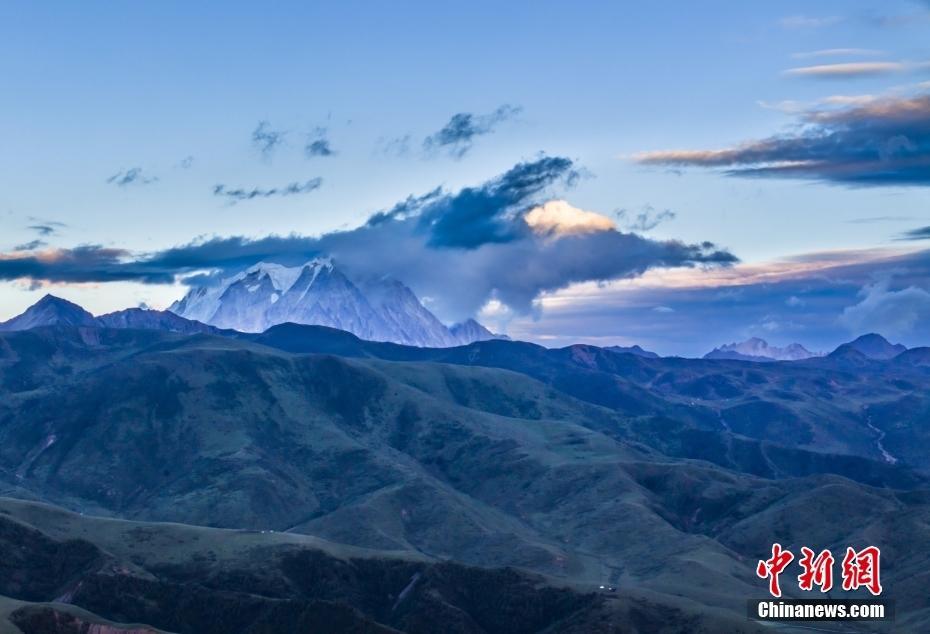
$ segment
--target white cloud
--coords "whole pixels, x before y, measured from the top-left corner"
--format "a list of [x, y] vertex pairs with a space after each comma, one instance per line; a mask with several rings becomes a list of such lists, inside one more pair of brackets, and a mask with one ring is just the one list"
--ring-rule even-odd
[[617, 225], [607, 217], [597, 213], [583, 210], [574, 207], [564, 200], [553, 200], [534, 208], [525, 214], [524, 219], [529, 227], [538, 235], [573, 235], [584, 234], [615, 230]]
[[913, 333], [917, 326], [930, 323], [930, 291], [916, 286], [911, 286], [898, 290], [890, 290], [890, 278], [885, 278], [863, 288], [860, 292], [861, 300], [856, 304], [845, 308], [839, 319], [840, 323], [856, 334], [875, 331], [887, 336], [898, 337]]

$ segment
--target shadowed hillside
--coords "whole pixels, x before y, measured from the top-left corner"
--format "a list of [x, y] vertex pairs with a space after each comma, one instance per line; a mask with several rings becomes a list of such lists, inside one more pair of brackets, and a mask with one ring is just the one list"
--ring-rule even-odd
[[[583, 346], [554, 350], [499, 340], [444, 351], [365, 343], [339, 331], [301, 327], [282, 340], [278, 328], [259, 337], [239, 338], [91, 328], [39, 328], [0, 336], [0, 474], [7, 495], [42, 499], [91, 514], [309, 535], [379, 551], [402, 551], [479, 566], [514, 566], [587, 589], [609, 582], [626, 592], [652, 593], [663, 605], [681, 599], [742, 615], [746, 599], [761, 593], [753, 564], [776, 541], [795, 548], [813, 540], [822, 548], [876, 541], [889, 553], [886, 587], [914, 623], [926, 618], [915, 598], [924, 554], [906, 566], [895, 552], [928, 553], [926, 481], [918, 471], [875, 455], [876, 430], [887, 423], [865, 413], [890, 399], [913, 398], [927, 376], [919, 363], [901, 363], [888, 372], [856, 374], [823, 366], [826, 360], [790, 364], [645, 358]], [[164, 624], [125, 613], [88, 608], [109, 619]], [[324, 348], [328, 354], [304, 353], [308, 348]]]

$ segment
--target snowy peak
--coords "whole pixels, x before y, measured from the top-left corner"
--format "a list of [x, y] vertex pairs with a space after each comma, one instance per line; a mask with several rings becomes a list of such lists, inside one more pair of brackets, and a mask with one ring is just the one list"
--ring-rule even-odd
[[801, 360], [822, 355], [808, 350], [802, 345], [796, 342], [784, 347], [771, 346], [764, 339], [754, 337], [742, 342], [727, 344], [716, 348], [704, 356], [705, 359], [726, 359], [756, 361], [792, 361]]
[[92, 326], [96, 325], [93, 315], [72, 302], [47, 294], [21, 314], [7, 321], [0, 324], [0, 331], [7, 331], [24, 330], [44, 326], [58, 325], [81, 326]]
[[185, 297], [168, 309], [181, 316], [218, 327], [250, 332], [261, 332], [275, 325], [288, 322], [331, 327], [347, 331], [367, 340], [386, 341], [422, 347], [449, 347], [495, 336], [474, 321], [476, 327], [454, 332], [438, 320], [402, 282], [387, 276], [355, 280], [344, 274], [329, 257], [319, 257], [299, 266], [291, 267], [275, 263], [261, 262], [212, 286], [192, 288]]
[[452, 336], [455, 340], [457, 345], [466, 345], [473, 342], [500, 339], [509, 340], [509, 337], [493, 333], [474, 319], [468, 319], [463, 322], [455, 324], [449, 329]]
[[275, 263], [261, 262], [257, 263], [239, 275], [250, 276], [256, 279], [268, 278], [275, 289], [282, 293], [288, 291], [305, 272], [309, 271], [314, 277], [324, 270], [331, 272], [334, 267], [331, 258], [316, 258], [301, 266], [289, 267]]

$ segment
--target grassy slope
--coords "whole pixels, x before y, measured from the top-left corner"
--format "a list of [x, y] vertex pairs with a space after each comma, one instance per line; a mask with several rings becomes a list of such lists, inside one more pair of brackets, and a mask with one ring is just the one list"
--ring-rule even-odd
[[[0, 357], [8, 362], [0, 376], [9, 396], [0, 410], [0, 465], [16, 495], [28, 490], [76, 508], [137, 518], [306, 532], [369, 548], [414, 551], [480, 565], [516, 565], [587, 587], [607, 580], [669, 599], [676, 595], [741, 614], [747, 597], [758, 594], [754, 559], [776, 539], [795, 548], [813, 539], [819, 547], [874, 541], [889, 550], [886, 587], [899, 599], [899, 612], [918, 624], [927, 618], [917, 599], [927, 563], [927, 501], [922, 493], [864, 486], [834, 475], [768, 479], [664, 454], [686, 445], [688, 434], [713, 425], [721, 435], [713, 408], [735, 409], [729, 388], [788, 401], [789, 392], [801, 400], [793, 410], [809, 426], [823, 371], [804, 367], [783, 371], [737, 363], [644, 362], [585, 348], [547, 353], [531, 347], [517, 356], [499, 344], [441, 352], [448, 364], [289, 354], [244, 342], [212, 337], [178, 338], [104, 332], [101, 336], [120, 339], [89, 347], [64, 332], [50, 346], [35, 332], [28, 343], [1, 338]], [[803, 454], [769, 451], [752, 457], [778, 475], [804, 467]], [[841, 372], [831, 376], [850, 393], [859, 388], [882, 399], [889, 388], [885, 378], [850, 378]], [[854, 463], [853, 476], [899, 477], [872, 460]], [[725, 459], [738, 463], [738, 450], [759, 448], [743, 435], [727, 439]], [[773, 422], [750, 411], [749, 424], [765, 431]], [[44, 379], [26, 386], [21, 377], [36, 375]], [[462, 365], [505, 365], [516, 371]], [[577, 375], [603, 388], [593, 391]]]

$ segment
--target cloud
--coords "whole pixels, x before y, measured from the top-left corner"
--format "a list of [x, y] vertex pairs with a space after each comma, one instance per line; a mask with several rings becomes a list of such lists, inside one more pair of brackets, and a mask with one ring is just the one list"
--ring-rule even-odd
[[117, 172], [106, 180], [107, 183], [122, 187], [133, 185], [147, 185], [158, 181], [158, 177], [149, 177], [145, 176], [141, 167], [134, 167], [127, 170]]
[[432, 152], [442, 150], [447, 151], [454, 159], [462, 158], [471, 148], [476, 137], [491, 133], [500, 123], [514, 118], [521, 112], [522, 108], [504, 104], [493, 112], [485, 115], [478, 115], [470, 113], [460, 113], [453, 115], [447, 124], [441, 129], [424, 140], [423, 146], [426, 151]]
[[885, 98], [860, 106], [830, 110], [810, 110], [800, 116], [800, 131], [719, 150], [678, 150], [647, 152], [636, 155], [634, 159], [643, 164], [669, 166], [724, 167], [727, 175], [738, 176], [803, 178], [847, 185], [868, 186], [906, 185], [917, 186], [930, 186], [930, 94], [910, 97]]
[[634, 231], [644, 232], [652, 230], [662, 223], [675, 218], [676, 214], [668, 209], [657, 212], [651, 205], [647, 205], [639, 212], [634, 215], [626, 209], [621, 209], [616, 212], [617, 218], [624, 222], [625, 228]]
[[[53, 221], [40, 221], [41, 224], [30, 225], [27, 228], [36, 232], [39, 236], [46, 237], [56, 235], [59, 229], [68, 226], [64, 223]], [[37, 219], [31, 218], [33, 220]]]
[[912, 334], [918, 325], [927, 323], [930, 318], [930, 293], [926, 289], [915, 286], [909, 286], [895, 290], [890, 289], [891, 276], [864, 287], [860, 292], [861, 301], [845, 309], [838, 321], [854, 333], [873, 332], [878, 331], [887, 336], [898, 338]]
[[286, 132], [273, 129], [268, 121], [263, 120], [258, 123], [251, 136], [252, 145], [260, 152], [263, 158], [269, 159], [275, 151], [285, 141]]
[[875, 56], [884, 55], [883, 51], [873, 49], [855, 48], [834, 48], [830, 49], [825, 49], [803, 52], [797, 52], [791, 56], [797, 59], [801, 59], [827, 57], [860, 56]]
[[313, 237], [294, 235], [252, 239], [240, 236], [205, 239], [154, 253], [133, 256], [127, 252], [99, 247], [52, 251], [41, 254], [7, 254], [0, 256], [0, 279], [26, 278], [51, 281], [103, 281], [125, 279], [154, 283], [171, 282], [179, 276], [198, 276], [193, 281], [204, 282], [203, 273], [221, 276], [263, 260], [294, 264], [325, 252], [350, 274], [357, 277], [391, 275], [407, 283], [419, 296], [432, 298], [430, 305], [442, 318], [452, 320], [474, 315], [492, 299], [523, 315], [531, 312], [537, 297], [575, 283], [630, 278], [657, 267], [713, 267], [735, 263], [736, 257], [708, 242], [695, 244], [654, 240], [615, 229], [604, 216], [575, 209], [566, 203], [546, 206], [553, 189], [569, 186], [579, 173], [569, 158], [543, 157], [516, 166], [483, 184], [451, 193], [438, 188], [421, 196], [413, 196], [372, 217], [360, 227]]
[[28, 279], [34, 281], [43, 281], [73, 283], [121, 281], [136, 281], [146, 283], [171, 283], [174, 279], [174, 272], [157, 269], [145, 263], [133, 261], [128, 251], [95, 245], [86, 245], [68, 249], [57, 249], [24, 253], [0, 254], [0, 280]]
[[911, 216], [901, 216], [887, 215], [885, 216], [863, 217], [846, 220], [846, 224], [875, 224], [889, 222], [902, 222], [913, 221], [915, 218]]
[[14, 247], [14, 251], [30, 251], [35, 250], [42, 247], [47, 246], [47, 242], [37, 239], [32, 240], [32, 241], [18, 245]]
[[799, 67], [786, 70], [784, 74], [789, 76], [833, 79], [840, 78], [867, 77], [924, 71], [928, 68], [927, 62], [918, 63], [902, 62], [849, 62]]
[[930, 239], [930, 226], [923, 227], [917, 228], [908, 231], [899, 236], [898, 240], [923, 240]]
[[333, 149], [327, 136], [328, 130], [323, 127], [318, 127], [308, 135], [307, 142], [305, 146], [305, 154], [308, 158], [317, 157], [328, 157], [333, 156], [337, 153]]
[[406, 157], [410, 154], [412, 135], [408, 134], [399, 136], [387, 138], [383, 137], [377, 140], [375, 146], [375, 154], [386, 156]]
[[[639, 277], [617, 280], [606, 284], [582, 283], [540, 297], [543, 320], [519, 316], [509, 322], [507, 333], [512, 337], [545, 342], [549, 345], [566, 345], [583, 341], [604, 345], [618, 342], [635, 343], [658, 352], [699, 356], [724, 342], [762, 336], [778, 346], [798, 342], [813, 350], [830, 350], [860, 334], [873, 330], [901, 339], [907, 345], [927, 345], [930, 340], [930, 319], [913, 321], [914, 308], [908, 302], [923, 306], [912, 291], [895, 294], [908, 288], [927, 289], [930, 278], [930, 251], [875, 250], [817, 253], [774, 262], [746, 264], [708, 270], [653, 268]], [[904, 316], [888, 328], [882, 327], [882, 311], [872, 310], [873, 318], [853, 320], [866, 312], [864, 308], [854, 309], [866, 297], [862, 290], [873, 285], [877, 279], [890, 279], [888, 303], [903, 311]], [[655, 306], [673, 309], [657, 317]], [[911, 322], [914, 328], [907, 334], [901, 334]]]
[[839, 16], [828, 16], [818, 17], [803, 15], [794, 15], [782, 18], [779, 22], [782, 27], [790, 29], [813, 29], [836, 25], [845, 19]]
[[524, 215], [524, 220], [534, 233], [541, 235], [553, 235], [557, 236], [592, 233], [616, 229], [615, 223], [609, 218], [598, 213], [581, 210], [572, 206], [564, 200], [553, 200], [533, 208]]
[[213, 195], [227, 198], [232, 203], [260, 198], [267, 198], [279, 196], [289, 196], [308, 193], [321, 187], [323, 180], [317, 176], [304, 182], [293, 182], [282, 187], [276, 187], [265, 189], [259, 188], [245, 189], [241, 188], [229, 189], [225, 184], [218, 184], [213, 187]]

